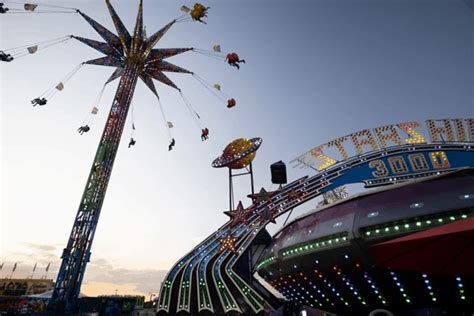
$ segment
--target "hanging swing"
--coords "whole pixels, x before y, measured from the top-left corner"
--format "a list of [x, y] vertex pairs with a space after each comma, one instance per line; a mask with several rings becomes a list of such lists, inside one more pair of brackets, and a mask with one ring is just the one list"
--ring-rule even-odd
[[33, 106], [40, 105], [38, 106], [43, 106], [47, 104], [48, 100], [50, 100], [58, 91], [62, 91], [64, 89], [65, 85], [77, 72], [84, 64], [85, 63], [82, 63], [77, 66], [60, 81], [59, 83], [43, 92], [40, 96], [30, 101]]
[[84, 132], [88, 132], [90, 130], [90, 126], [92, 126], [92, 124], [99, 111], [100, 103], [103, 94], [106, 86], [109, 82], [106, 82], [101, 89], [99, 93], [95, 99], [91, 111], [87, 114], [78, 130], [78, 132], [82, 135]]
[[[4, 0], [4, 2], [0, 4], [0, 14], [6, 14], [4, 13], [13, 14], [19, 14], [24, 13], [29, 14], [36, 13], [78, 13], [79, 10], [75, 8], [44, 4], [28, 3], [21, 2], [15, 1], [10, 1]], [[15, 7], [4, 7], [5, 4], [13, 5]]]
[[0, 51], [0, 60], [6, 62], [10, 62], [16, 59], [20, 58], [37, 53], [40, 50], [44, 50], [50, 47], [69, 41], [73, 37], [72, 35], [64, 36], [31, 44], [7, 49]]
[[228, 95], [224, 92], [222, 90], [220, 85], [216, 84], [212, 85], [205, 80], [201, 77], [196, 74], [193, 74], [193, 77], [211, 93], [224, 103], [226, 103], [228, 108], [233, 108], [236, 104], [236, 100]]

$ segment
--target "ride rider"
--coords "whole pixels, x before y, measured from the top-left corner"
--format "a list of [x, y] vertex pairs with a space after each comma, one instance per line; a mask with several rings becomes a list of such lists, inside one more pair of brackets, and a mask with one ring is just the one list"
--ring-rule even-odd
[[47, 104], [47, 100], [44, 98], [36, 98], [32, 100], [31, 101], [32, 105], [35, 106], [37, 105], [42, 106]]
[[9, 62], [13, 61], [14, 57], [9, 54], [6, 53], [2, 51], [0, 51], [0, 60], [5, 62]]
[[190, 14], [193, 20], [198, 21], [202, 23], [207, 24], [206, 22], [202, 20], [202, 18], [207, 17], [207, 10], [211, 8], [209, 7], [205, 7], [201, 4], [200, 3], [196, 3], [193, 8], [193, 9]]
[[209, 132], [208, 128], [204, 128], [203, 130], [202, 128], [201, 140], [203, 141], [208, 139]]
[[237, 53], [233, 52], [228, 54], [227, 53], [226, 60], [229, 65], [236, 67], [238, 69], [240, 69], [239, 63], [246, 63], [244, 59], [240, 60], [240, 59]]
[[234, 107], [236, 104], [236, 100], [232, 98], [228, 100], [227, 103], [227, 107], [230, 108]]
[[172, 150], [175, 145], [175, 139], [173, 138], [170, 143], [168, 149], [170, 152]]
[[87, 125], [83, 126], [81, 126], [78, 130], [78, 132], [82, 135], [83, 133], [87, 133], [90, 129], [91, 128]]
[[0, 3], [0, 14], [4, 14], [8, 12], [9, 10], [9, 8], [3, 7], [4, 5], [4, 3]]

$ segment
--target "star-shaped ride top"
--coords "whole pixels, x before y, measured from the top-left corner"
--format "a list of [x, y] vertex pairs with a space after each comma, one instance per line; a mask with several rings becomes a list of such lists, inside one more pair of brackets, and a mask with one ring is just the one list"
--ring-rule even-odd
[[241, 201], [239, 201], [238, 205], [236, 210], [225, 211], [224, 214], [228, 215], [231, 219], [231, 224], [230, 222], [231, 227], [233, 227], [241, 223], [248, 224], [248, 216], [253, 212], [253, 208], [244, 209], [243, 205]]
[[254, 204], [257, 204], [261, 202], [267, 202], [271, 203], [272, 197], [279, 192], [275, 191], [268, 192], [262, 187], [259, 193], [246, 195], [250, 198], [251, 198]]
[[155, 79], [180, 91], [180, 89], [162, 72], [171, 72], [192, 74], [192, 72], [165, 61], [165, 59], [187, 51], [192, 50], [192, 48], [172, 48], [154, 49], [154, 47], [163, 36], [177, 20], [174, 20], [149, 37], [146, 36], [143, 24], [143, 9], [142, 0], [140, 0], [137, 18], [133, 34], [131, 35], [126, 28], [114, 9], [109, 0], [105, 0], [118, 35], [116, 35], [88, 16], [80, 11], [78, 11], [83, 18], [90, 24], [106, 42], [101, 42], [76, 36], [72, 37], [80, 41], [106, 55], [107, 56], [87, 61], [85, 64], [89, 64], [116, 67], [116, 69], [107, 82], [113, 81], [124, 74], [125, 65], [130, 66], [137, 70], [141, 79], [158, 98], [158, 95], [152, 79]]

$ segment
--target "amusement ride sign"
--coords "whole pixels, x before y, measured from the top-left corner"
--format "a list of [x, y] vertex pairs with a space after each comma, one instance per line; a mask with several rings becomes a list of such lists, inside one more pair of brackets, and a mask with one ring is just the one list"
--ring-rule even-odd
[[[295, 167], [311, 168], [319, 172], [323, 172], [336, 165], [362, 157], [362, 161], [369, 161], [370, 174], [374, 181], [364, 181], [368, 186], [386, 182], [376, 180], [388, 178], [391, 182], [404, 179], [403, 175], [414, 174], [425, 176], [442, 171], [448, 171], [464, 162], [464, 157], [454, 150], [470, 149], [474, 140], [474, 119], [440, 119], [438, 120], [427, 120], [425, 125], [418, 122], [408, 122], [359, 131], [330, 141], [314, 148], [293, 160]], [[380, 153], [380, 157], [376, 159], [369, 157], [371, 153]], [[396, 155], [388, 155], [395, 148], [400, 149]], [[459, 144], [466, 144], [460, 148]], [[441, 146], [431, 146], [437, 144]]]

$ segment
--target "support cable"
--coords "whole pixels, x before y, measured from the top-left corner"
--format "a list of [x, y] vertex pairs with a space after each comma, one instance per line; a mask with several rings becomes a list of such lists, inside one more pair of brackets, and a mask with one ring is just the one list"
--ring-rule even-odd
[[107, 83], [105, 83], [99, 93], [96, 97], [93, 104], [93, 109], [85, 116], [83, 121], [82, 126], [89, 125], [91, 125], [93, 122], [96, 115], [97, 117], [97, 114], [100, 108], [100, 103], [101, 99], [106, 87]]
[[181, 90], [179, 90], [180, 95], [187, 108], [193, 119], [198, 128], [202, 130], [203, 129], [203, 125], [201, 123], [201, 118], [200, 116], [192, 106], [188, 99], [185, 97]]
[[[9, 4], [19, 4], [24, 6], [27, 5], [35, 5], [38, 7], [47, 7], [51, 8], [68, 10], [72, 10], [75, 12], [71, 12], [67, 11], [67, 13], [75, 13], [79, 10], [77, 8], [67, 7], [55, 5], [48, 4], [42, 3], [24, 2], [20, 1], [16, 1], [4, 0], [4, 3]], [[35, 11], [30, 11], [28, 10], [27, 12], [35, 13]], [[18, 10], [20, 9], [15, 9]]]
[[3, 51], [12, 55], [16, 59], [29, 55], [35, 54], [37, 52], [48, 48], [68, 41], [72, 39], [72, 35], [62, 37], [51, 40], [41, 42], [23, 46], [7, 49]]
[[216, 52], [214, 51], [201, 49], [197, 48], [194, 48], [191, 50], [199, 54], [204, 55], [208, 57], [224, 61], [226, 59], [227, 53], [223, 52]]
[[134, 111], [134, 103], [132, 99], [130, 107], [131, 121], [131, 122], [130, 141], [128, 147], [134, 146], [136, 142], [135, 136], [135, 132], [136, 128], [135, 129]]
[[70, 80], [84, 64], [85, 63], [82, 63], [77, 66], [69, 73], [56, 85], [48, 89], [39, 96], [41, 98], [51, 99], [58, 91], [62, 91], [64, 87], [64, 84]]
[[28, 11], [24, 11], [17, 9], [10, 9], [8, 12], [8, 14], [59, 14], [57, 13], [66, 14], [73, 14], [77, 12], [67, 11], [37, 11], [39, 12], [33, 11], [34, 12]]
[[188, 14], [185, 14], [181, 15], [181, 16], [177, 18], [175, 23], [189, 22], [193, 20], [192, 19], [190, 15]]
[[294, 209], [295, 208], [291, 209], [291, 210], [288, 215], [285, 221], [282, 226], [283, 228], [285, 226], [291, 215]]
[[225, 95], [226, 96], [228, 95], [224, 94], [226, 93], [220, 92], [220, 95], [214, 88], [214, 87], [207, 82], [202, 78], [196, 74], [193, 73], [193, 77], [200, 83], [212, 94], [218, 98], [225, 103], [226, 101]]
[[169, 140], [170, 142], [173, 138], [171, 132], [171, 130], [168, 124], [168, 121], [165, 114], [160, 98], [157, 95], [157, 98], [159, 106], [161, 112], [165, 127], [167, 131]]
[[12, 52], [18, 50], [26, 49], [29, 47], [31, 47], [37, 45], [37, 46], [44, 45], [48, 44], [52, 42], [59, 41], [64, 40], [62, 39], [72, 38], [72, 35], [65, 35], [67, 36], [63, 36], [56, 38], [48, 40], [41, 41], [36, 43], [25, 45], [15, 47], [6, 49], [3, 49], [4, 52]]

